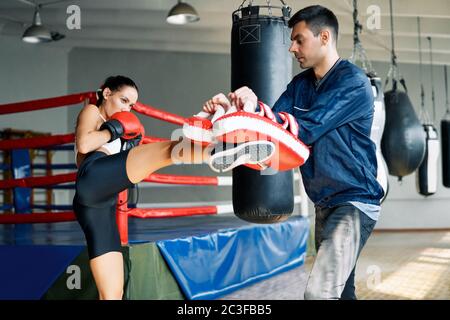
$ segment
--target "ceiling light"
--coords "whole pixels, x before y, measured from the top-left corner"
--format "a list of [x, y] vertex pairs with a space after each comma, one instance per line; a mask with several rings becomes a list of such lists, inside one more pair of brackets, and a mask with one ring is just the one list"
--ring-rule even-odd
[[190, 5], [179, 0], [177, 4], [170, 10], [166, 19], [167, 22], [171, 24], [179, 24], [177, 25], [185, 24], [198, 21], [200, 19], [195, 9]]
[[34, 14], [33, 23], [30, 27], [26, 29], [22, 37], [23, 42], [34, 43], [47, 42], [52, 41], [51, 32], [44, 27], [43, 28], [42, 24], [39, 11], [37, 7]]

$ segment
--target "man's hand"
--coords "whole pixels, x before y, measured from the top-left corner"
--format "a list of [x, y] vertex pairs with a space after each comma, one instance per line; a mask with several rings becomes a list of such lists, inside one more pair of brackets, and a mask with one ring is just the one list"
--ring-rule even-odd
[[245, 111], [254, 113], [257, 105], [258, 99], [256, 95], [251, 89], [246, 86], [244, 86], [231, 93], [230, 92], [228, 96], [231, 102], [231, 104], [235, 105], [238, 110], [243, 110]]
[[222, 93], [220, 93], [205, 102], [203, 106], [203, 111], [208, 112], [206, 113], [214, 114], [217, 110], [218, 107], [222, 106], [226, 112], [231, 106], [231, 104], [227, 97]]

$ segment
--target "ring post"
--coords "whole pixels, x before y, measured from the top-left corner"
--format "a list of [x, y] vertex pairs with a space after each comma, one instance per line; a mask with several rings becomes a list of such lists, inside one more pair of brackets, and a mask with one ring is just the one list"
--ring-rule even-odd
[[128, 207], [127, 202], [128, 194], [128, 190], [127, 190], [120, 192], [118, 196], [117, 209], [116, 221], [118, 226], [121, 242], [122, 245], [127, 245], [128, 243]]

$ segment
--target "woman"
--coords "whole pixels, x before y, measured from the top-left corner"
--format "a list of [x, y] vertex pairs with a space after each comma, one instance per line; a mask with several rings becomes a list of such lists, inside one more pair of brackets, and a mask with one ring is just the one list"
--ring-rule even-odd
[[[98, 92], [98, 105], [87, 104], [78, 115], [76, 130], [75, 157], [78, 169], [75, 194], [73, 202], [74, 212], [85, 234], [90, 260], [90, 267], [99, 292], [99, 299], [121, 299], [123, 294], [124, 278], [124, 270], [120, 239], [116, 219], [116, 201], [118, 193], [141, 181], [154, 171], [174, 163], [191, 163], [208, 154], [201, 148], [191, 148], [191, 142], [187, 140], [160, 142], [143, 145], [138, 145], [143, 135], [143, 128], [136, 116], [129, 112], [138, 99], [138, 88], [132, 80], [123, 76], [108, 77]], [[175, 146], [178, 151], [174, 154]]]

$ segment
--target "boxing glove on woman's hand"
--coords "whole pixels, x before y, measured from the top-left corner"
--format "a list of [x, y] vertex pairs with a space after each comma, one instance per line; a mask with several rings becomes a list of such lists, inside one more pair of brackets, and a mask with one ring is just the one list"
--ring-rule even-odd
[[130, 112], [125, 111], [114, 113], [109, 120], [105, 122], [101, 125], [100, 130], [108, 130], [111, 135], [111, 139], [107, 142], [110, 142], [116, 139], [121, 138], [127, 140], [136, 138], [140, 133], [141, 135], [142, 126], [137, 116]]

